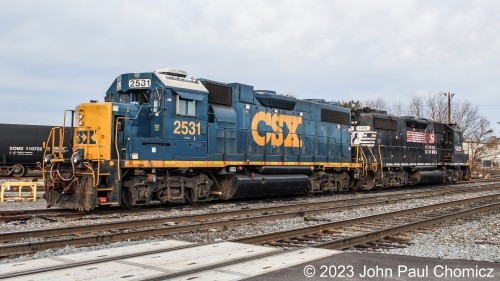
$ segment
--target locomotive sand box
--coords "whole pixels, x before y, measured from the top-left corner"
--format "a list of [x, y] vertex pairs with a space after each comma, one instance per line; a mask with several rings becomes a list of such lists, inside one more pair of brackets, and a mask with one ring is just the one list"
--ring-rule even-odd
[[[390, 116], [381, 111], [366, 109], [353, 112], [334, 103], [311, 99], [302, 100], [268, 91], [254, 90], [253, 86], [237, 83], [225, 83], [202, 79], [189, 79], [185, 71], [173, 69], [162, 69], [152, 72], [122, 74], [116, 78], [106, 93], [105, 101], [79, 104], [73, 112], [75, 123], [53, 129], [45, 146], [43, 168], [47, 205], [87, 211], [99, 206], [116, 205], [132, 208], [148, 205], [153, 201], [194, 203], [216, 199], [222, 200], [306, 193], [312, 194], [425, 183], [455, 182], [469, 177], [468, 156], [462, 152], [461, 133], [454, 125], [407, 117]], [[61, 151], [61, 145], [70, 137], [74, 154], [69, 157], [50, 151]], [[71, 133], [63, 134], [65, 127], [70, 127]]]

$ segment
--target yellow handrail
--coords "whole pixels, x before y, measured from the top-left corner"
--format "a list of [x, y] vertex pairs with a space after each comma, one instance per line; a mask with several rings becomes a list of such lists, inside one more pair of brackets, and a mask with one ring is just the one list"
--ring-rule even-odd
[[125, 120], [125, 117], [117, 117], [115, 121], [115, 141], [114, 139], [115, 148], [117, 155], [117, 174], [118, 180], [121, 180], [120, 161], [120, 152], [118, 148], [118, 130], [119, 120], [121, 119]]

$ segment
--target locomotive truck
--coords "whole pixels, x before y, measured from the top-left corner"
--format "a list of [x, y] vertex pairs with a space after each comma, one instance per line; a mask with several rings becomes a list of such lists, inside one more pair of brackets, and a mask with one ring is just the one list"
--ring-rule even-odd
[[[72, 113], [75, 121], [70, 125], [72, 133], [72, 157], [50, 152], [54, 150], [58, 143], [53, 137], [63, 140], [69, 135], [62, 133], [67, 124], [53, 129], [45, 147], [43, 166], [45, 185], [45, 197], [49, 207], [55, 205], [88, 212], [97, 206], [120, 205], [126, 208], [135, 208], [147, 205], [154, 201], [195, 203], [216, 199], [223, 200], [243, 198], [345, 191], [351, 189], [368, 189], [386, 184], [388, 171], [381, 174], [387, 167], [387, 163], [371, 157], [362, 145], [352, 145], [351, 110], [323, 100], [303, 100], [266, 90], [255, 90], [253, 86], [237, 83], [226, 83], [203, 79], [189, 79], [185, 71], [173, 69], [162, 69], [152, 72], [122, 74], [115, 79], [107, 91], [104, 102], [81, 103]], [[441, 170], [448, 165], [442, 164], [434, 167]], [[412, 166], [402, 169], [411, 172]]]

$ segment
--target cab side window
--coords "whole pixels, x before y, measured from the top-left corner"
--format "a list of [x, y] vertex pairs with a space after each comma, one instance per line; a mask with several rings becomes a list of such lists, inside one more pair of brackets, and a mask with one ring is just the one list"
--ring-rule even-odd
[[178, 115], [191, 116], [196, 116], [196, 101], [194, 100], [185, 99], [181, 97], [178, 94], [177, 99], [177, 113]]

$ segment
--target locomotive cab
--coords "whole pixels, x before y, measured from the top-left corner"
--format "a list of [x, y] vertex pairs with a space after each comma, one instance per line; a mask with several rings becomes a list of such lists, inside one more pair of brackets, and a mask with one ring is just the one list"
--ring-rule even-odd
[[[91, 210], [97, 205], [123, 205], [131, 207], [149, 204], [153, 197], [150, 185], [138, 181], [136, 175], [127, 173], [139, 173], [144, 172], [143, 168], [162, 167], [167, 164], [162, 160], [206, 160], [207, 150], [206, 140], [207, 112], [206, 97], [208, 92], [199, 81], [186, 78], [186, 73], [179, 70], [163, 69], [150, 73], [131, 73], [118, 76], [107, 91], [104, 101], [79, 104], [73, 112], [73, 155], [69, 158], [62, 158], [58, 155], [48, 153], [46, 148], [44, 171], [46, 179], [46, 196], [49, 206], [57, 204], [63, 207], [81, 210]], [[183, 191], [178, 194], [170, 193], [167, 201], [184, 200]], [[208, 191], [203, 195], [208, 199]]]
[[468, 162], [468, 155], [464, 153], [463, 148], [463, 132], [459, 130], [457, 126], [453, 124], [446, 125], [444, 139], [444, 148], [445, 152], [443, 155], [444, 157], [443, 162]]

